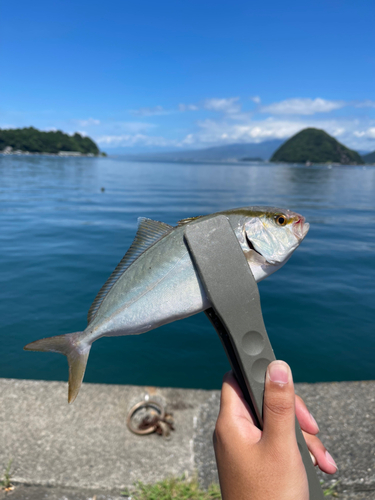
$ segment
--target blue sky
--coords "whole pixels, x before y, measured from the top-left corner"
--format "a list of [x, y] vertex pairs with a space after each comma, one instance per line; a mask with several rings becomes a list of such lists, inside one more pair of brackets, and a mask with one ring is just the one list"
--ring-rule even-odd
[[21, 0], [0, 3], [0, 128], [34, 126], [44, 130], [59, 129], [69, 133], [79, 131], [93, 137], [103, 150], [127, 152], [199, 148], [237, 142], [257, 142], [278, 138], [284, 139], [308, 126], [323, 128], [348, 146], [361, 150], [375, 150], [375, 2], [368, 0], [274, 0], [259, 2], [244, 1], [116, 0], [99, 1], [93, 0]]

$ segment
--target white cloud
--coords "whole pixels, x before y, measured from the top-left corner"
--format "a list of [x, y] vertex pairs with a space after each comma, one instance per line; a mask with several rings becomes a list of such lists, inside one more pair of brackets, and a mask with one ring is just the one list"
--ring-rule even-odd
[[112, 122], [109, 127], [106, 127], [107, 130], [110, 129], [111, 134], [117, 133], [119, 135], [124, 132], [131, 133], [138, 133], [146, 131], [156, 127], [156, 125], [151, 123], [141, 122]]
[[143, 107], [136, 110], [130, 110], [130, 113], [137, 116], [157, 116], [170, 114], [171, 112], [158, 105], [159, 106], [151, 107]]
[[82, 127], [84, 127], [96, 125], [96, 126], [101, 124], [100, 120], [92, 118], [89, 118], [85, 120], [75, 120], [76, 123]]
[[[375, 108], [375, 101], [369, 100], [365, 100], [360, 102], [356, 101], [328, 100], [321, 98], [292, 98], [262, 106], [258, 109], [262, 113], [267, 113], [271, 115], [312, 115], [318, 113], [328, 113], [334, 110], [342, 108], [346, 106], [353, 106], [357, 108]], [[130, 113], [137, 116], [156, 116], [172, 114], [178, 112], [196, 111], [202, 108], [211, 111], [219, 112], [239, 118], [244, 117], [248, 118], [248, 114], [241, 111], [240, 97], [231, 97], [229, 98], [212, 98], [206, 99], [198, 104], [188, 104], [180, 103], [175, 109], [166, 109], [162, 106], [148, 107], [143, 107], [136, 110], [130, 110]], [[260, 96], [251, 96], [249, 99], [258, 105], [262, 104]], [[90, 119], [88, 120], [79, 122], [83, 125], [88, 124], [93, 124], [97, 120]]]
[[182, 142], [185, 144], [203, 143], [208, 144], [221, 143], [250, 142], [260, 142], [277, 138], [281, 139], [289, 137], [308, 125], [297, 122], [274, 120], [253, 121], [249, 120], [248, 123], [229, 123], [225, 121], [217, 121], [208, 119], [197, 123], [200, 129], [198, 133], [194, 134], [189, 134]]
[[236, 143], [257, 143], [274, 139], [287, 139], [304, 129], [310, 127], [322, 129], [349, 147], [355, 149], [373, 149], [373, 141], [375, 137], [375, 129], [373, 122], [368, 122], [367, 128], [363, 126], [363, 130], [359, 129], [360, 120], [341, 119], [321, 120], [308, 118], [300, 119], [285, 119], [269, 118], [262, 120], [255, 120], [248, 116], [247, 122], [243, 120], [235, 122], [226, 120], [216, 120], [208, 119], [198, 123], [198, 130], [194, 133], [190, 133], [178, 144], [182, 146], [197, 147]]
[[227, 113], [216, 119], [207, 119], [196, 122], [196, 127], [188, 132], [184, 138], [178, 140], [156, 135], [149, 135], [147, 128], [153, 128], [154, 124], [145, 124], [138, 122], [120, 122], [115, 124], [109, 129], [100, 135], [96, 135], [96, 141], [103, 147], [123, 147], [130, 148], [134, 146], [174, 148], [195, 148], [240, 142], [245, 143], [256, 143], [274, 139], [287, 139], [305, 128], [312, 127], [324, 130], [335, 137], [350, 148], [364, 150], [374, 150], [375, 124], [374, 120], [360, 118], [352, 119], [340, 117], [329, 119], [325, 119], [307, 116], [286, 118], [276, 116], [263, 119], [257, 119], [244, 113], [235, 114]]
[[196, 138], [195, 134], [188, 134], [179, 144], [179, 146], [190, 145], [194, 145], [196, 142]]
[[73, 136], [77, 133], [81, 135], [83, 137], [84, 137], [88, 136], [87, 132], [83, 131], [79, 131], [75, 130], [76, 131], [70, 131], [66, 132], [69, 136]]
[[344, 135], [346, 131], [345, 128], [338, 126], [335, 128], [334, 126], [331, 130], [330, 134], [335, 137], [339, 137]]
[[233, 97], [231, 98], [218, 98], [206, 99], [203, 103], [204, 108], [208, 110], [226, 113], [231, 114], [239, 113], [241, 110], [241, 106], [239, 102], [239, 97]]
[[371, 108], [375, 108], [375, 101], [369, 100], [363, 100], [365, 101], [357, 102], [355, 105], [355, 107], [359, 108], [363, 108], [367, 107]]
[[[169, 109], [159, 106], [131, 111], [140, 118], [128, 116], [129, 121], [101, 121], [93, 118], [52, 123], [62, 130], [79, 130], [82, 135], [93, 134], [96, 141], [103, 147], [125, 147], [130, 149], [135, 146], [139, 149], [143, 147], [164, 148], [195, 148], [240, 142], [251, 142], [258, 143], [266, 140], [279, 139], [285, 140], [305, 128], [312, 127], [323, 129], [349, 147], [362, 150], [373, 150], [375, 137], [375, 120], [372, 116], [375, 102], [370, 100], [356, 101], [347, 101], [301, 98], [289, 99], [267, 105], [263, 104], [259, 96], [247, 97], [244, 111], [241, 107], [240, 97], [213, 98], [189, 104], [188, 100]], [[171, 115], [166, 121], [170, 126], [170, 130], [158, 129], [158, 119], [144, 118], [158, 115]], [[184, 127], [177, 136], [179, 130], [173, 129], [175, 113], [184, 113]], [[347, 113], [343, 116], [332, 116], [325, 113], [347, 105]], [[200, 121], [193, 121], [194, 114], [188, 113], [198, 111], [205, 118]], [[366, 111], [356, 109], [367, 107]], [[262, 114], [266, 112], [271, 115]]]
[[293, 98], [278, 102], [263, 107], [259, 110], [264, 113], [275, 114], [294, 115], [311, 115], [317, 113], [324, 113], [339, 109], [347, 105], [344, 101], [332, 101], [319, 98], [314, 99], [306, 98]]
[[199, 109], [199, 106], [195, 104], [186, 104], [180, 103], [176, 109], [166, 109], [161, 106], [139, 108], [138, 110], [130, 110], [130, 113], [137, 116], [156, 116], [167, 115], [172, 114], [178, 112], [195, 111]]
[[177, 142], [170, 140], [166, 139], [163, 137], [149, 136], [142, 134], [124, 134], [122, 135], [108, 135], [99, 137], [96, 141], [100, 144], [105, 144], [110, 147], [131, 147], [136, 145], [151, 146], [165, 147], [166, 146], [175, 146]]
[[191, 111], [195, 111], [199, 109], [197, 105], [191, 104], [181, 104], [183, 103], [179, 104], [178, 109], [180, 112]]
[[375, 139], [375, 127], [371, 127], [366, 130], [358, 131], [357, 130], [353, 132], [354, 135], [359, 138], [364, 138]]

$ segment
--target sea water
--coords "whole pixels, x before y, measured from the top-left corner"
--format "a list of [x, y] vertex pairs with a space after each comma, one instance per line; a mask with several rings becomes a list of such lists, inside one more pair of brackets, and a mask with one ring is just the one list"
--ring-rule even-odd
[[[206, 164], [130, 162], [120, 158], [64, 158], [36, 156], [1, 156], [0, 161], [0, 334], [1, 348], [0, 377], [55, 380], [68, 380], [67, 360], [59, 354], [24, 352], [23, 345], [39, 338], [83, 330], [86, 326], [87, 311], [96, 294], [135, 238], [138, 217], [143, 216], [174, 224], [180, 219], [248, 205], [270, 205], [288, 208], [305, 216], [311, 227], [307, 237], [286, 265], [259, 285], [265, 322], [276, 356], [291, 364], [296, 381], [307, 382], [374, 379], [375, 329], [375, 167], [277, 165], [267, 164]], [[219, 388], [223, 374], [229, 367], [221, 344], [204, 313], [138, 336], [103, 338], [93, 344], [85, 377], [86, 382], [205, 388]]]

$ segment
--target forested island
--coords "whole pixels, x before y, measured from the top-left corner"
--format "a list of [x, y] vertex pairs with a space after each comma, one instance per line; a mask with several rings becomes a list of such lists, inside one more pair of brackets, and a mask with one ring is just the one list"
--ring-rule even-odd
[[95, 142], [89, 137], [85, 137], [76, 132], [72, 136], [60, 131], [51, 131], [47, 132], [41, 131], [33, 127], [27, 128], [13, 129], [0, 129], [0, 152], [11, 153], [29, 153], [40, 154], [45, 153], [49, 154], [74, 155], [92, 155], [96, 156], [101, 154], [99, 149]]
[[282, 146], [278, 148], [271, 158], [270, 162], [305, 163], [335, 163], [349, 165], [360, 165], [364, 164], [362, 157], [355, 151], [351, 150], [339, 142], [323, 130], [312, 128], [307, 128], [298, 133], [285, 142]]

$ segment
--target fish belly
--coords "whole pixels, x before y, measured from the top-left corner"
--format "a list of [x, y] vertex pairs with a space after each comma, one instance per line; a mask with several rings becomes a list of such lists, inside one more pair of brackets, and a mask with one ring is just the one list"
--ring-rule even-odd
[[193, 315], [209, 307], [208, 300], [207, 300], [195, 273], [191, 265], [186, 265], [187, 258], [176, 270], [176, 274], [167, 277], [160, 282], [135, 302], [128, 306], [122, 308], [107, 322], [105, 336], [130, 335], [143, 333], [162, 325]]

